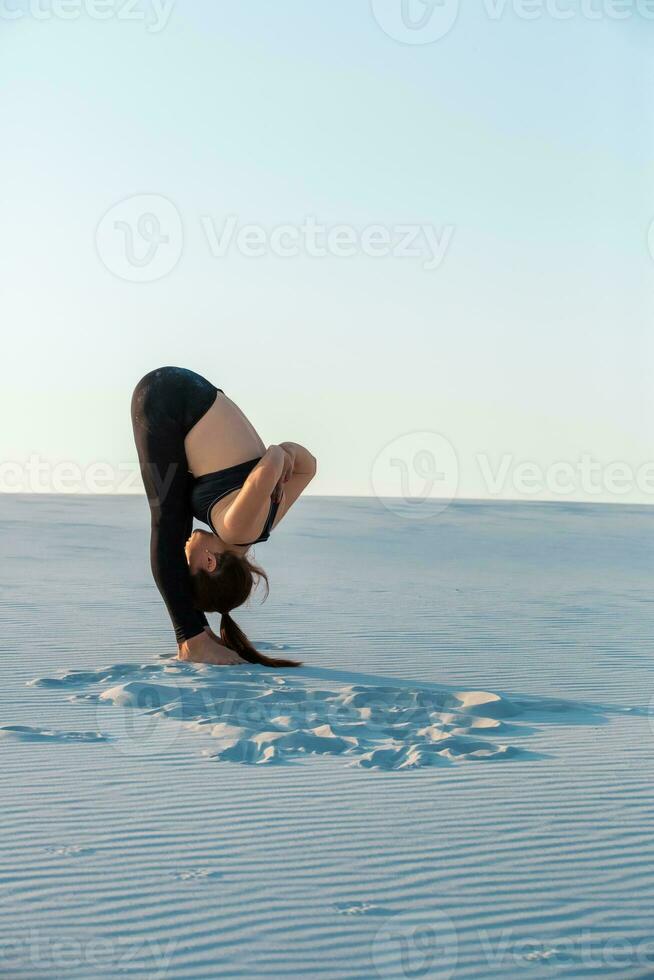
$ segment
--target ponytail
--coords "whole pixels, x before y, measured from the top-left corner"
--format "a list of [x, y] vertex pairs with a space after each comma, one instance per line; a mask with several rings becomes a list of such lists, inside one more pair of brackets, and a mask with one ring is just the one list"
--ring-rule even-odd
[[296, 667], [301, 666], [301, 662], [282, 658], [275, 658], [266, 656], [255, 649], [241, 629], [232, 618], [228, 612], [223, 612], [221, 617], [220, 636], [224, 645], [237, 653], [241, 658], [250, 663], [257, 663], [269, 667]]

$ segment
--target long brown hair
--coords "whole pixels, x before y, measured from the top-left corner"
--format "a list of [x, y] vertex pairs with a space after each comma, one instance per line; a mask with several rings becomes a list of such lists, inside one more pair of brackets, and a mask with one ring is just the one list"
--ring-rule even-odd
[[261, 664], [271, 667], [301, 667], [301, 662], [280, 658], [268, 657], [255, 649], [245, 634], [229, 614], [231, 610], [243, 604], [248, 598], [254, 587], [263, 581], [266, 589], [264, 599], [268, 596], [269, 590], [268, 578], [264, 570], [244, 557], [228, 550], [215, 555], [217, 563], [215, 571], [210, 573], [202, 569], [191, 576], [196, 607], [202, 611], [221, 613], [220, 634], [222, 643], [248, 662]]

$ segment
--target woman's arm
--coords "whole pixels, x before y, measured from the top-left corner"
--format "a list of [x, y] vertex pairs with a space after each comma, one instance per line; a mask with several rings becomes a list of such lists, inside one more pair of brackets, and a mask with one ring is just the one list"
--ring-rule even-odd
[[300, 496], [317, 473], [317, 462], [314, 456], [304, 447], [296, 443], [284, 442], [279, 445], [292, 460], [292, 465], [289, 475], [285, 474], [285, 478], [275, 489], [274, 499], [278, 500], [279, 504], [273, 527], [277, 525]]
[[279, 445], [270, 446], [250, 474], [233, 502], [219, 519], [217, 529], [225, 543], [232, 544], [255, 539], [259, 535], [269, 513], [271, 498], [278, 501], [278, 507], [273, 526], [276, 526], [315, 476], [317, 466], [315, 458], [308, 450], [296, 443], [287, 442]]
[[267, 450], [247, 478], [235, 499], [227, 508], [218, 521], [217, 530], [225, 543], [232, 544], [255, 539], [260, 533], [270, 509], [271, 497], [283, 473], [286, 457], [281, 447], [273, 444]]

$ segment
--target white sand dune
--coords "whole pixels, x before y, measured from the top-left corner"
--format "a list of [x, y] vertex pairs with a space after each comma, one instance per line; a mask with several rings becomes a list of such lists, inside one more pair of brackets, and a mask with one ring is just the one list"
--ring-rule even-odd
[[407, 523], [372, 501], [308, 500], [257, 556], [271, 576], [271, 600], [236, 617], [262, 648], [287, 650], [307, 664], [300, 671], [202, 667], [174, 660], [165, 614], [148, 577], [146, 506], [141, 499], [6, 498], [0, 568], [3, 650], [0, 727], [3, 819], [0, 823], [0, 977], [9, 980], [281, 978], [486, 978], [603, 977], [645, 980], [654, 976], [651, 915], [654, 899], [654, 742], [650, 720], [654, 580], [651, 512], [632, 508], [465, 504], [452, 506], [435, 523]]

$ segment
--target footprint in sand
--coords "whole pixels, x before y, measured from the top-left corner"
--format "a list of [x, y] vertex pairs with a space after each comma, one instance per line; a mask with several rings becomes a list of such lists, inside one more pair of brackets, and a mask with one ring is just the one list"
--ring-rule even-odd
[[389, 915], [393, 914], [391, 910], [386, 909], [373, 903], [361, 902], [338, 902], [333, 905], [338, 914], [351, 916], [378, 915]]
[[47, 853], [58, 856], [76, 857], [81, 856], [87, 856], [95, 853], [96, 848], [78, 845], [68, 845], [66, 846], [48, 846], [44, 848]]
[[558, 947], [552, 946], [541, 945], [528, 951], [523, 954], [523, 959], [529, 963], [549, 960], [557, 956], [561, 951]]
[[186, 881], [209, 881], [219, 879], [223, 877], [223, 873], [215, 869], [207, 868], [190, 868], [173, 873], [172, 877], [177, 880]]

